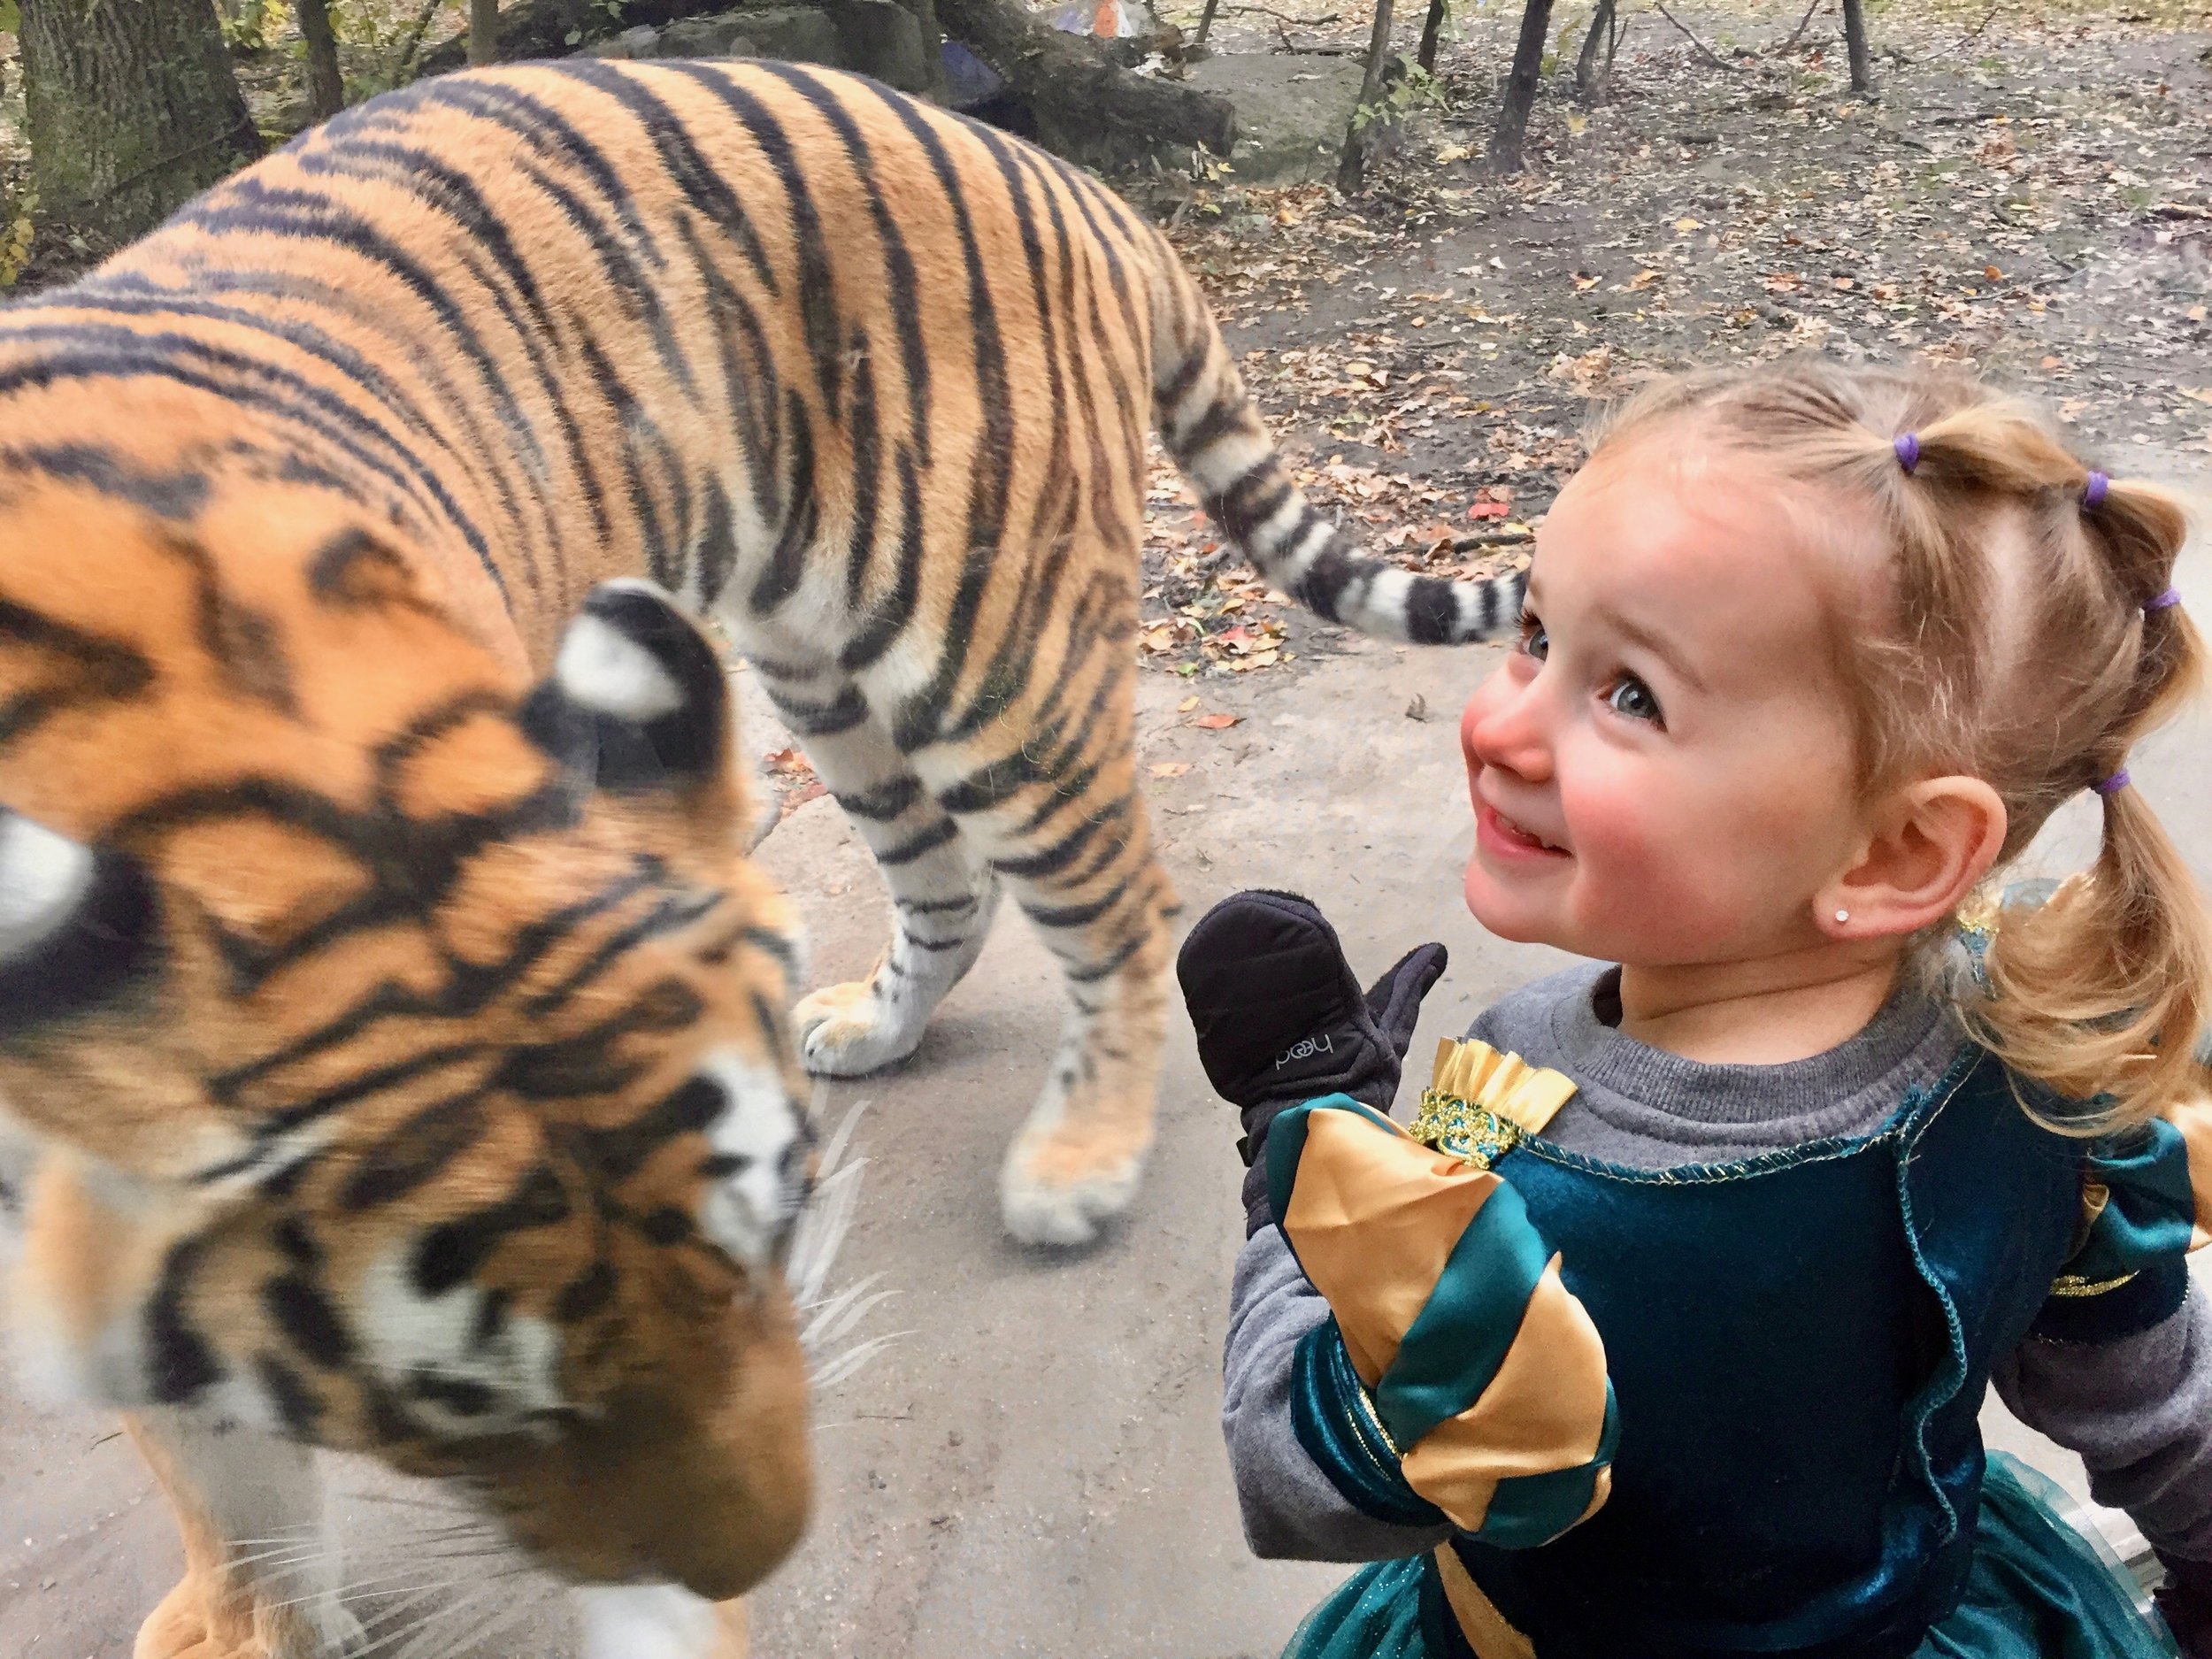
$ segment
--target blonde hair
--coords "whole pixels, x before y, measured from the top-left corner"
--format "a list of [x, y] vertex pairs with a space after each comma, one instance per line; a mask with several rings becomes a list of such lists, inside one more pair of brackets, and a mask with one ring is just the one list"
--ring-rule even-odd
[[[1757, 368], [1701, 373], [1660, 381], [1616, 412], [1592, 438], [1592, 457], [1660, 426], [1690, 422], [1710, 442], [1861, 504], [1887, 546], [1886, 616], [1876, 626], [1838, 629], [1837, 657], [1854, 700], [1862, 781], [1870, 791], [1947, 772], [1979, 777], [2003, 800], [2008, 821], [1996, 870], [2017, 857], [2061, 803], [2119, 772], [2138, 739], [2178, 710], [2203, 677], [2204, 642], [2177, 603], [2146, 608], [2167, 591], [2188, 526], [2180, 502], [2157, 487], [2114, 479], [2093, 502], [2090, 471], [2033, 407], [1961, 373], [1873, 371], [1808, 359]], [[2005, 913], [1985, 958], [1994, 996], [1962, 995], [1959, 1009], [1970, 1029], [2016, 1072], [2088, 1108], [2066, 1114], [2062, 1126], [2086, 1133], [2145, 1121], [2208, 1087], [2195, 1048], [2212, 979], [2212, 926], [2185, 862], [2139, 792], [2124, 787], [2102, 795], [2102, 841], [2094, 866], [2042, 908]]]

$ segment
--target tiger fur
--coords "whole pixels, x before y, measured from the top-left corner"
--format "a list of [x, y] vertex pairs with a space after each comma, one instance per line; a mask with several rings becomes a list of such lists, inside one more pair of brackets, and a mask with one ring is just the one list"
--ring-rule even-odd
[[[734, 1640], [714, 1610], [787, 1550], [806, 1509], [803, 1372], [774, 1263], [806, 1158], [798, 1075], [868, 1072], [909, 1055], [1010, 889], [1064, 967], [1071, 1010], [1042, 1095], [1005, 1160], [1002, 1208], [1018, 1238], [1074, 1244], [1129, 1203], [1151, 1137], [1171, 889], [1155, 856], [1131, 754], [1138, 556], [1151, 426], [1264, 577], [1329, 618], [1423, 642], [1485, 638], [1513, 623], [1518, 583], [1421, 580], [1361, 557], [1286, 478], [1197, 290], [1157, 233], [1098, 183], [1019, 142], [850, 76], [773, 63], [576, 62], [457, 73], [370, 100], [214, 188], [84, 280], [0, 311], [0, 1070], [28, 1231], [16, 1315], [30, 1359], [78, 1396], [127, 1407], [186, 1525], [191, 1573], [142, 1636], [140, 1655], [307, 1655], [347, 1632], [329, 1587], [274, 1582], [224, 1554], [242, 1512], [305, 1503], [303, 1441], [469, 1481], [518, 1540], [575, 1582], [679, 1585], [670, 1654]], [[790, 956], [780, 901], [743, 860], [726, 688], [680, 611], [711, 617], [737, 646], [875, 857], [893, 900], [894, 937], [868, 979], [803, 997], [782, 1033]], [[610, 1653], [636, 1633], [601, 1601]], [[251, 1462], [257, 1498], [224, 1489]]]

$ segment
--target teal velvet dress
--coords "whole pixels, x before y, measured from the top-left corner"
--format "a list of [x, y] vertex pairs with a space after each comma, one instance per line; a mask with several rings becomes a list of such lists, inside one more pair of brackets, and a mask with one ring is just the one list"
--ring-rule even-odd
[[[1512, 1637], [1471, 1641], [1432, 1555], [1368, 1566], [1308, 1617], [1287, 1651], [1295, 1659], [1713, 1659], [1756, 1654], [1820, 1659], [2147, 1659], [2177, 1651], [2118, 1563], [2058, 1517], [2047, 1485], [2009, 1459], [1985, 1457], [1976, 1422], [1993, 1365], [2030, 1334], [2095, 1342], [2149, 1327], [2181, 1305], [2193, 1214], [2185, 1145], [2162, 1121], [2116, 1145], [2065, 1138], [2037, 1124], [1993, 1058], [1969, 1048], [1939, 1084], [1906, 1097], [1880, 1132], [1732, 1163], [1651, 1171], [1604, 1164], [1528, 1136], [1494, 1163], [1600, 1333], [1617, 1412], [1609, 1497], [1586, 1518], [1571, 1508], [1540, 1543], [1460, 1533], [1448, 1548]], [[1437, 1520], [1374, 1439], [1346, 1432], [1357, 1380], [1327, 1348], [1340, 1340], [1333, 1320], [1306, 1338], [1293, 1413], [1301, 1442], [1352, 1502], [1383, 1520]], [[1481, 1275], [1482, 1262], [1463, 1250], [1448, 1271]], [[1294, 1176], [1276, 1172], [1279, 1215]], [[1298, 1110], [1354, 1109], [1340, 1097]]]

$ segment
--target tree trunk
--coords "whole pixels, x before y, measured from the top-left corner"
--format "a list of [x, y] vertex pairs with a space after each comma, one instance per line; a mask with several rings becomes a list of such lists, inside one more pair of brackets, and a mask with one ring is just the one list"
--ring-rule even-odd
[[498, 44], [498, 0], [470, 0], [467, 48], [469, 63], [479, 65], [495, 62]]
[[1349, 124], [1340, 159], [1336, 188], [1345, 196], [1356, 195], [1362, 188], [1371, 134], [1368, 130], [1379, 117], [1370, 111], [1381, 88], [1393, 16], [1393, 0], [1377, 0], [1362, 89]]
[[1601, 100], [1611, 60], [1610, 50], [1606, 51], [1602, 65], [1600, 62], [1600, 43], [1610, 44], [1616, 0], [1600, 0], [1578, 55], [1576, 72], [1577, 96], [1586, 104]]
[[1417, 65], [1425, 72], [1433, 73], [1440, 43], [1441, 28], [1448, 17], [1448, 0], [1431, 0], [1417, 56]]
[[328, 11], [328, 0], [296, 0], [296, 10], [306, 51], [309, 111], [311, 120], [322, 121], [339, 112], [345, 105], [344, 84], [338, 60], [336, 38]]
[[262, 146], [242, 99], [211, 0], [21, 0], [19, 36], [34, 179], [43, 219], [75, 230], [103, 250], [119, 246], [150, 228], [199, 190], [259, 156]]
[[1105, 169], [1140, 164], [1164, 147], [1204, 149], [1217, 157], [1230, 154], [1236, 134], [1234, 109], [1225, 98], [1173, 82], [1139, 76], [1118, 68], [1090, 41], [1060, 33], [1033, 18], [1017, 0], [936, 0], [937, 16], [948, 35], [963, 42], [1004, 79], [1011, 91], [1034, 112], [1041, 142], [1062, 156]]
[[1554, 0], [1526, 0], [1516, 50], [1490, 150], [1490, 165], [1500, 173], [1517, 172], [1522, 165], [1526, 127], [1541, 71]]
[[1875, 85], [1863, 0], [1842, 0], [1844, 30], [1847, 47], [1853, 90], [1863, 95], [1874, 92]]

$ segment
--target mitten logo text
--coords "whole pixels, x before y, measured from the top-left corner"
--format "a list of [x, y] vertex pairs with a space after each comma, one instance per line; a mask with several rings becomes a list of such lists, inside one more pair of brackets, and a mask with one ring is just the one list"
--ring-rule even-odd
[[1278, 1056], [1275, 1062], [1275, 1069], [1280, 1069], [1292, 1062], [1309, 1058], [1318, 1053], [1333, 1052], [1330, 1035], [1324, 1033], [1317, 1036], [1306, 1038]]

